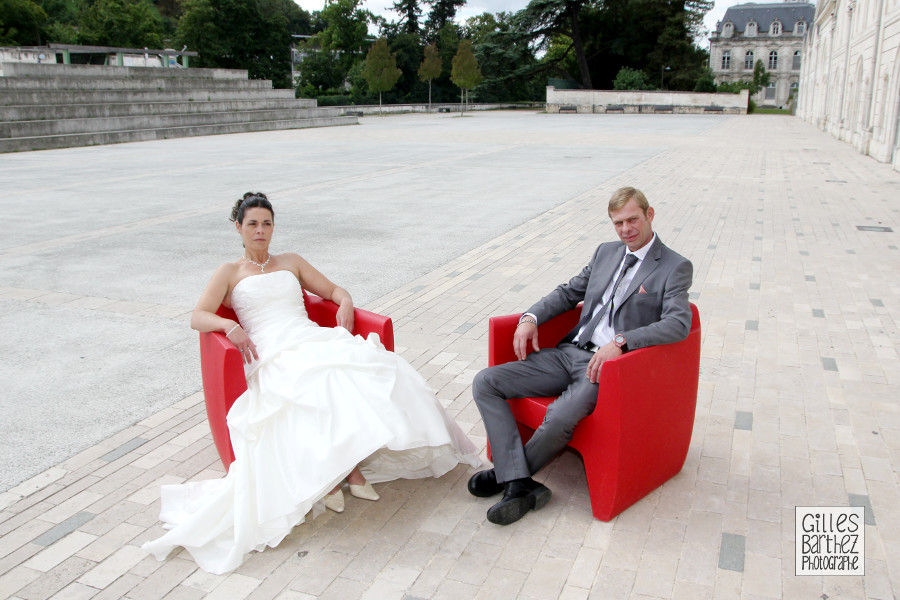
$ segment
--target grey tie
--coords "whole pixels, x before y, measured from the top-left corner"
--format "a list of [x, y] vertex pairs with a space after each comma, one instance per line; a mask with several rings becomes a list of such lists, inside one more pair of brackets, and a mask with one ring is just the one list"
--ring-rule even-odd
[[624, 265], [615, 282], [611, 292], [610, 296], [604, 304], [596, 313], [584, 328], [583, 333], [588, 334], [586, 340], [582, 340], [579, 345], [584, 348], [590, 343], [594, 332], [604, 314], [604, 308], [609, 304], [608, 317], [608, 322], [611, 326], [614, 310], [614, 304], [613, 300], [616, 294], [619, 285], [628, 270], [637, 263], [637, 257], [632, 253], [625, 255]]

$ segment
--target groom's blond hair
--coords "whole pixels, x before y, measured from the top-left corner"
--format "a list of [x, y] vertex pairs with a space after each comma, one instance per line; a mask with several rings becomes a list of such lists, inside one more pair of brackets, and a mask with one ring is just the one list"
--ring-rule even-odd
[[649, 203], [645, 195], [639, 189], [632, 187], [622, 187], [615, 191], [609, 201], [608, 208], [608, 214], [621, 209], [626, 204], [633, 198], [646, 216], [649, 207]]

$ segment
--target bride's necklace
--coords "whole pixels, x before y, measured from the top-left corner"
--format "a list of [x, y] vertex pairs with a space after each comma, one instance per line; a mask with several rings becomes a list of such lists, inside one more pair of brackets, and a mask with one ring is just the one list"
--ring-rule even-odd
[[267, 253], [267, 258], [263, 263], [259, 263], [254, 261], [245, 255], [241, 257], [248, 262], [253, 264], [257, 266], [261, 269], [261, 273], [265, 273], [265, 268], [269, 263], [271, 259], [272, 255]]

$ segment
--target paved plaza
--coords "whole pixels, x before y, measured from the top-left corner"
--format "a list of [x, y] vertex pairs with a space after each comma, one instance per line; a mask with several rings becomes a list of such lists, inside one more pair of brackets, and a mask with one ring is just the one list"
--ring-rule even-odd
[[[900, 282], [900, 174], [793, 117], [760, 115], [551, 115], [523, 112], [363, 117], [359, 126], [247, 134], [0, 155], [7, 220], [0, 241], [0, 295], [4, 392], [0, 404], [0, 598], [138, 599], [527, 599], [712, 598], [888, 599], [900, 597], [900, 359]], [[698, 406], [690, 451], [682, 473], [607, 524], [592, 518], [581, 458], [565, 452], [535, 476], [554, 491], [549, 505], [506, 528], [487, 523], [484, 513], [494, 500], [470, 497], [464, 483], [473, 470], [461, 466], [440, 479], [379, 483], [380, 502], [347, 498], [347, 509], [301, 524], [276, 548], [252, 555], [231, 575], [206, 575], [183, 550], [158, 563], [139, 546], [163, 533], [159, 520], [159, 485], [224, 476], [204, 414], [196, 334], [186, 326], [190, 309], [216, 265], [239, 256], [240, 244], [227, 218], [231, 201], [248, 189], [268, 192], [277, 212], [274, 251], [296, 250], [353, 294], [357, 305], [393, 317], [398, 351], [424, 375], [444, 405], [482, 450], [487, 440], [469, 388], [474, 374], [486, 365], [488, 316], [521, 311], [582, 268], [599, 242], [617, 239], [605, 213], [610, 193], [625, 184], [640, 187], [657, 210], [653, 228], [666, 243], [695, 263], [691, 299], [699, 308], [703, 330]], [[796, 507], [862, 506], [865, 511], [865, 576], [794, 575]]]

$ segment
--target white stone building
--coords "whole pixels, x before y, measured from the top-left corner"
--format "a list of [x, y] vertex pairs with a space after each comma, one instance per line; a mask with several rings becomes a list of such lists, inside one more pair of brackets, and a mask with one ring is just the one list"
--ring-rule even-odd
[[770, 85], [751, 98], [759, 106], [786, 108], [798, 95], [803, 52], [803, 40], [814, 18], [815, 6], [809, 3], [786, 0], [780, 3], [744, 3], [728, 8], [722, 20], [718, 22], [715, 30], [710, 33], [710, 64], [716, 83], [742, 81], [752, 81], [755, 63], [760, 59], [770, 74]]
[[797, 108], [797, 115], [837, 138], [851, 143], [861, 152], [883, 162], [890, 162], [896, 170], [900, 170], [900, 148], [898, 144], [898, 128], [900, 124], [900, 0], [820, 0], [804, 51], [808, 57], [801, 72], [801, 85], [805, 91]]

